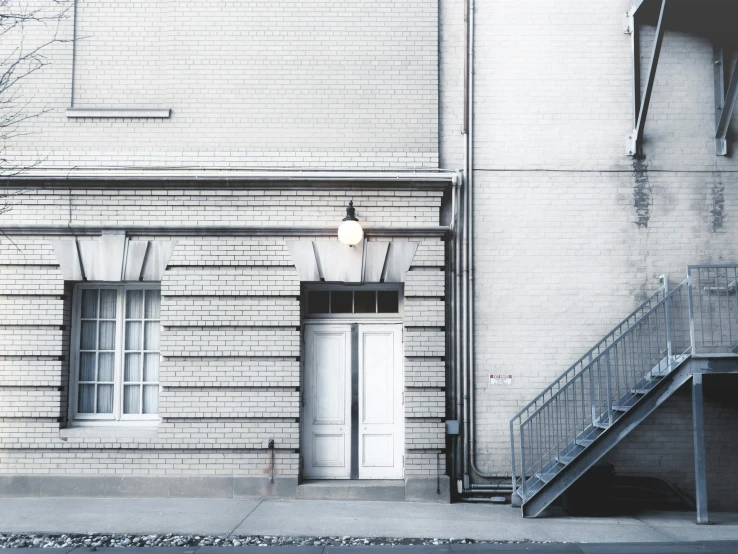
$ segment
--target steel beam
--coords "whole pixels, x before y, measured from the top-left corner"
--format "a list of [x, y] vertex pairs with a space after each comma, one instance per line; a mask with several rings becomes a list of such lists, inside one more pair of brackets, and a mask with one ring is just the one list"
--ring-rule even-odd
[[694, 373], [692, 380], [693, 424], [694, 446], [695, 472], [697, 515], [697, 524], [709, 524], [708, 511], [705, 446], [704, 427], [703, 400], [703, 375], [699, 373]]
[[721, 156], [727, 156], [727, 142], [726, 137], [732, 115], [738, 96], [738, 71], [734, 68], [731, 75], [727, 91], [725, 91], [725, 60], [723, 47], [715, 45], [714, 48], [714, 85], [715, 91], [716, 155]]
[[631, 8], [629, 13], [634, 16], [641, 6], [647, 2], [647, 0], [632, 0]]
[[[626, 151], [628, 156], [636, 156], [641, 155], [641, 147], [644, 129], [649, 107], [664, 34], [665, 29], [664, 24], [664, 17], [667, 0], [662, 0], [651, 58], [648, 76], [645, 88], [635, 120], [636, 124], [632, 132], [627, 136], [626, 143]], [[636, 65], [639, 66], [640, 59], [635, 59], [639, 49], [634, 49], [634, 77], [636, 70]], [[636, 84], [640, 90], [640, 84], [634, 80], [634, 94], [640, 91], [635, 89]], [[638, 33], [634, 31], [634, 37]]]

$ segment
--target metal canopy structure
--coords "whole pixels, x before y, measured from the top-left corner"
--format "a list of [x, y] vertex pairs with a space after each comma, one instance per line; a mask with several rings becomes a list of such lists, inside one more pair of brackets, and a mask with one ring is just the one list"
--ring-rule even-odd
[[[730, 53], [737, 50], [738, 39], [734, 15], [738, 3], [734, 0], [634, 0], [626, 17], [625, 33], [631, 35], [633, 63], [633, 130], [626, 136], [626, 152], [628, 156], [642, 157], [642, 141], [662, 45], [666, 28], [709, 38], [713, 44], [716, 156], [727, 156], [727, 135], [731, 119], [738, 97], [738, 71], [730, 68], [738, 66], [730, 61]], [[657, 27], [644, 88], [641, 82], [640, 28], [645, 24]]]

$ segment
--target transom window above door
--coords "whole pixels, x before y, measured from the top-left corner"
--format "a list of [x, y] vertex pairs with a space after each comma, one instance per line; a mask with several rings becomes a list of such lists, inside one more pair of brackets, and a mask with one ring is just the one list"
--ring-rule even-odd
[[161, 294], [158, 286], [131, 284], [127, 285], [80, 285], [75, 289], [71, 363], [72, 383], [70, 390], [70, 412], [74, 423], [158, 422], [160, 346], [160, 320]]
[[378, 316], [396, 316], [400, 314], [402, 297], [400, 289], [396, 287], [388, 288], [343, 287], [329, 288], [317, 286], [314, 288], [308, 288], [304, 293], [305, 303], [304, 316], [309, 317], [352, 316], [359, 315], [370, 316], [374, 314]]

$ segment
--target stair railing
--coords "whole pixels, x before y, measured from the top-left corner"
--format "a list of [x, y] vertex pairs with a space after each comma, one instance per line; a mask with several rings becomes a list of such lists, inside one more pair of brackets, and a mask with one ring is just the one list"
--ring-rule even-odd
[[512, 466], [512, 476], [513, 490], [516, 490], [519, 484], [516, 474], [516, 456], [515, 437], [516, 425], [519, 428], [521, 422], [548, 401], [597, 357], [625, 331], [631, 327], [665, 297], [668, 291], [668, 283], [666, 277], [662, 277], [663, 286], [641, 304], [630, 314], [616, 326], [594, 346], [515, 415], [510, 421], [510, 439]]
[[738, 352], [738, 264], [704, 264], [688, 266], [687, 270], [693, 316], [691, 323], [693, 354], [714, 357], [735, 356]]
[[511, 420], [512, 477], [514, 490], [518, 488], [514, 436], [516, 430], [519, 438], [520, 490], [525, 501], [529, 480], [538, 479], [539, 489], [546, 481], [546, 476], [574, 456], [603, 429], [609, 427], [617, 417], [616, 412], [627, 410], [629, 405], [638, 398], [638, 389], [645, 380], [668, 373], [685, 358], [691, 348], [691, 322], [687, 279], [671, 292], [666, 293], [666, 284], [627, 318], [594, 348]]

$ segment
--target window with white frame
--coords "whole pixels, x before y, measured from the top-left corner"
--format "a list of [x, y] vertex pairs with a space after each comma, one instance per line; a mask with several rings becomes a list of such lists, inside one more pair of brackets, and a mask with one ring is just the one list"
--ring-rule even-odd
[[74, 296], [74, 310], [72, 354], [72, 379], [70, 409], [74, 423], [157, 421], [159, 400], [160, 324], [161, 292], [158, 286], [135, 284], [107, 285], [85, 285], [77, 285]]

